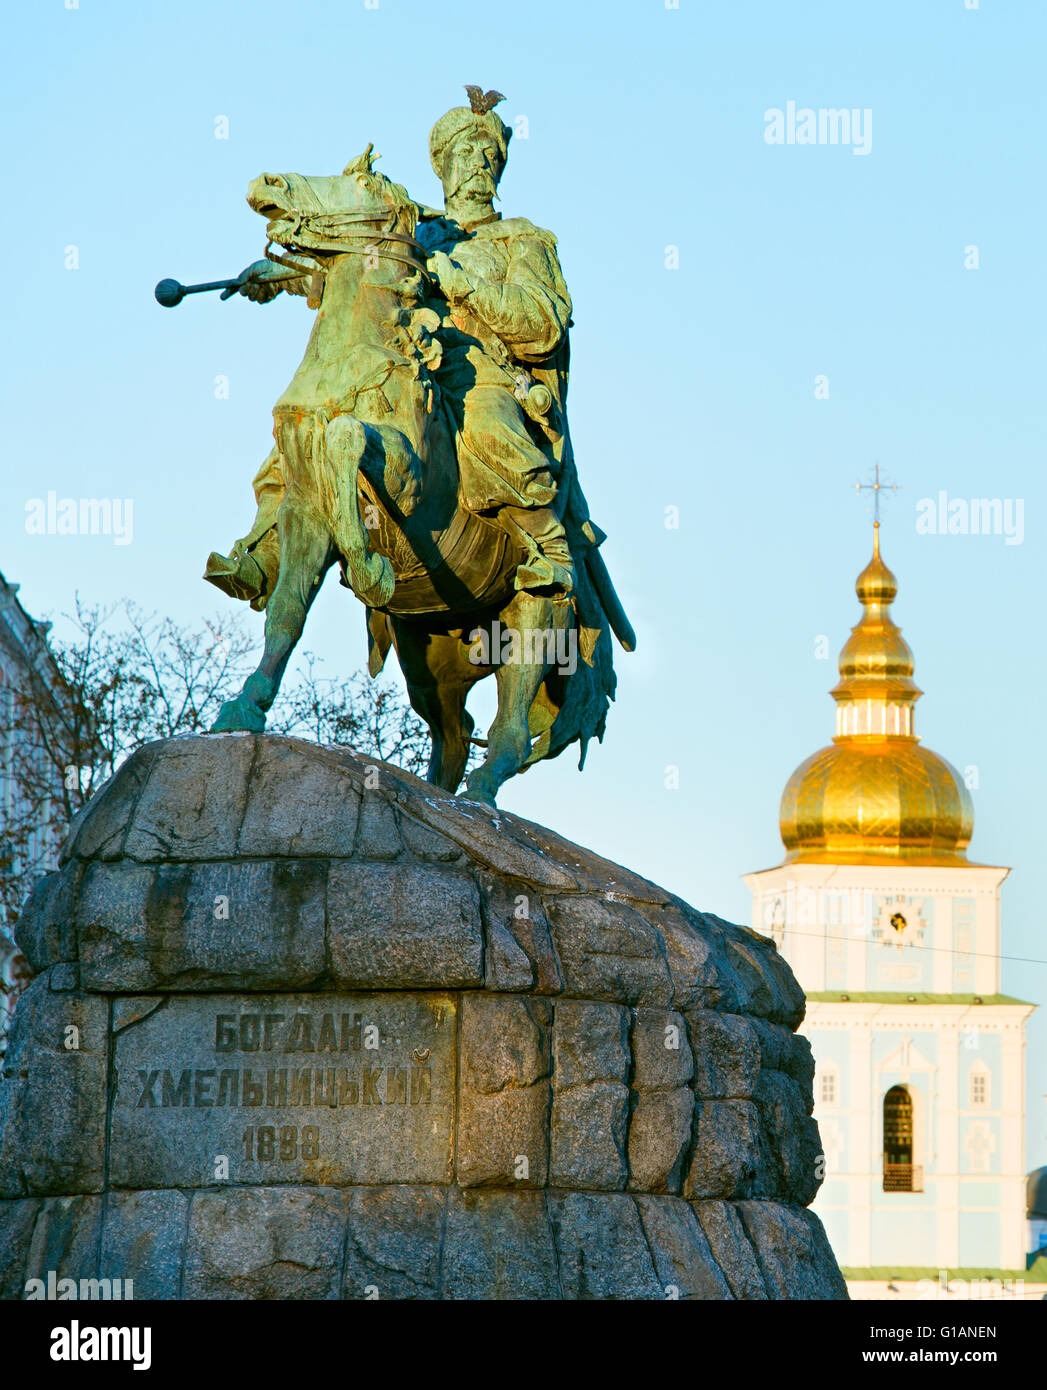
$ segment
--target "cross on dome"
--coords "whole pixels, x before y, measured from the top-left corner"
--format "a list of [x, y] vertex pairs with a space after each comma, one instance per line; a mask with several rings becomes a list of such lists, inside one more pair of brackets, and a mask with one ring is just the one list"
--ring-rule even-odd
[[872, 481], [855, 483], [855, 490], [859, 492], [868, 491], [872, 493], [874, 524], [875, 546], [878, 552], [878, 534], [880, 523], [881, 492], [893, 493], [899, 490], [899, 485], [888, 481], [880, 476], [880, 467], [878, 463], [874, 466], [874, 475]]

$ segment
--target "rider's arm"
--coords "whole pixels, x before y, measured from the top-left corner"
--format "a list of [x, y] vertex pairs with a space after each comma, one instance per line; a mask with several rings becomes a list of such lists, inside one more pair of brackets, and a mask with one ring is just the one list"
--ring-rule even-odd
[[242, 284], [234, 291], [254, 302], [265, 303], [270, 301], [283, 291], [297, 295], [307, 295], [310, 267], [291, 254], [285, 258], [296, 265], [301, 264], [303, 269], [303, 277], [288, 277], [288, 267], [268, 259], [264, 259], [254, 262], [241, 273]]
[[572, 311], [571, 301], [562, 277], [554, 248], [537, 236], [521, 236], [511, 243], [506, 279], [501, 283], [483, 279], [475, 280], [464, 301], [513, 351], [514, 356], [522, 360], [540, 360], [548, 356], [560, 346], [566, 334]]

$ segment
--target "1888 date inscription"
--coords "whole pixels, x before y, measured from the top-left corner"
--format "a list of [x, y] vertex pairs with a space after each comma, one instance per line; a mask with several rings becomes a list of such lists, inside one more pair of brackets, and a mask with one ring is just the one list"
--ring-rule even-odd
[[119, 1032], [116, 1043], [117, 1089], [112, 1118], [111, 1171], [115, 1184], [136, 1187], [207, 1186], [220, 1182], [340, 1184], [447, 1181], [450, 1174], [454, 1067], [455, 1005], [446, 995], [391, 994], [254, 997], [176, 996]]

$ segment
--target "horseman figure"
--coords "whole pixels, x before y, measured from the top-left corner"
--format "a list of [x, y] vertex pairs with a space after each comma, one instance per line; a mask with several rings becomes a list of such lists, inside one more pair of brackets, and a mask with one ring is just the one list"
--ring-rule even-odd
[[434, 125], [429, 142], [431, 162], [444, 187], [446, 214], [426, 221], [419, 236], [429, 253], [428, 266], [446, 306], [439, 336], [444, 350], [438, 379], [453, 416], [464, 503], [473, 511], [495, 513], [503, 526], [523, 537], [529, 556], [515, 577], [518, 588], [554, 588], [567, 593], [572, 587], [572, 561], [561, 516], [566, 498], [560, 487], [567, 437], [564, 399], [571, 300], [559, 265], [555, 236], [522, 218], [503, 220], [493, 205], [512, 133], [492, 108], [500, 94], [481, 96], [474, 90], [471, 108], [453, 108]]
[[[323, 572], [333, 562], [366, 605], [372, 676], [395, 645], [412, 703], [434, 736], [429, 778], [454, 792], [464, 772], [472, 726], [464, 700], [474, 681], [495, 673], [500, 697], [484, 764], [469, 777], [469, 795], [490, 802], [507, 777], [575, 742], [601, 736], [614, 685], [608, 628], [629, 651], [636, 641], [597, 550], [604, 535], [592, 522], [577, 479], [566, 416], [571, 303], [552, 234], [521, 218], [503, 219], [493, 206], [512, 134], [493, 109], [502, 96], [470, 87], [470, 106], [451, 109], [432, 128], [428, 150], [446, 196], [443, 214], [417, 204], [409, 230], [397, 196], [387, 221], [381, 209], [350, 211], [336, 180], [267, 175], [253, 184], [248, 201], [270, 219], [270, 239], [285, 249], [249, 266], [231, 291], [264, 303], [282, 291], [307, 295], [311, 305], [351, 335], [374, 298], [358, 291], [375, 283], [396, 290], [398, 335], [373, 340], [371, 357], [347, 335], [341, 355], [362, 359], [334, 391], [319, 322], [297, 377], [274, 410], [276, 444], [255, 480], [256, 522], [228, 556], [211, 554], [205, 578], [267, 613], [267, 659], [221, 714], [216, 729], [260, 728]], [[324, 555], [305, 565], [319, 570], [287, 614], [272, 607], [305, 556], [287, 550], [307, 515], [326, 533]], [[485, 635], [495, 621], [501, 630], [545, 635], [546, 641], [499, 650]], [[399, 188], [371, 172], [370, 148], [344, 171], [380, 191]], [[343, 263], [363, 256], [364, 276], [348, 282]], [[569, 636], [582, 661], [560, 661]], [[341, 538], [334, 514], [348, 519], [350, 535]]]

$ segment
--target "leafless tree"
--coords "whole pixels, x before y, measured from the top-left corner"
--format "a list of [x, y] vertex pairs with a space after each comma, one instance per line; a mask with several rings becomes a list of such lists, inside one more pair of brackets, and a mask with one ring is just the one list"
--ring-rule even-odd
[[292, 686], [279, 700], [268, 723], [270, 731], [307, 737], [320, 743], [347, 745], [385, 761], [392, 762], [420, 776], [424, 774], [428, 760], [429, 734], [396, 686], [386, 679], [373, 680], [362, 670], [344, 682], [317, 674], [318, 659], [311, 653], [305, 653], [303, 669]]
[[[256, 641], [236, 617], [216, 616], [193, 628], [142, 610], [129, 600], [107, 607], [88, 605], [78, 595], [73, 613], [66, 615], [68, 636], [50, 641], [52, 661], [32, 669], [11, 702], [4, 744], [3, 799], [0, 805], [0, 929], [10, 929], [35, 881], [52, 867], [73, 816], [136, 748], [152, 740], [208, 730], [223, 703], [233, 695], [256, 664]], [[310, 653], [298, 678], [291, 681], [270, 715], [269, 730], [351, 747], [423, 775], [428, 755], [428, 732], [392, 682], [359, 672], [346, 682], [318, 675], [319, 660]], [[18, 991], [28, 979], [24, 961], [9, 961], [5, 980], [0, 970], [0, 1056], [4, 1047], [5, 996]]]

